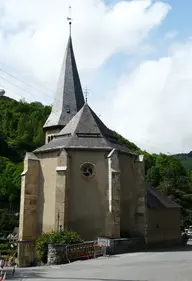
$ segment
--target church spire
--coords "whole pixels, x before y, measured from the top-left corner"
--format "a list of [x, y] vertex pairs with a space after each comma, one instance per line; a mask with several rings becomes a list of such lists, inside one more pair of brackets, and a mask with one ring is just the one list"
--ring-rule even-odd
[[66, 50], [64, 59], [62, 65], [58, 82], [54, 100], [51, 113], [46, 122], [44, 128], [46, 132], [56, 130], [57, 132], [61, 130], [72, 118], [83, 106], [85, 102], [80, 80], [76, 64], [73, 48], [71, 33], [71, 28], [72, 20], [70, 14], [67, 19], [69, 22], [69, 37]]

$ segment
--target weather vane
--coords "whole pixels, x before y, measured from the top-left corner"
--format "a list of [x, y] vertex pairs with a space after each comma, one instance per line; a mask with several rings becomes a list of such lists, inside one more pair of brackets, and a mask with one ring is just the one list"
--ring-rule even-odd
[[68, 15], [67, 20], [69, 23], [69, 30], [71, 36], [71, 26], [72, 22], [71, 11], [71, 6], [69, 6], [69, 17]]
[[87, 103], [89, 91], [87, 88], [87, 86], [84, 90], [85, 98], [85, 102]]

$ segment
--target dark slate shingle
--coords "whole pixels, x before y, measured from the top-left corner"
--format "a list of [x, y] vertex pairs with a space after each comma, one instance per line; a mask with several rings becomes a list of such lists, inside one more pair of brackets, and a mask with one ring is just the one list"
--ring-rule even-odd
[[169, 208], [180, 208], [180, 205], [175, 202], [172, 200], [167, 196], [165, 196], [159, 192], [156, 188], [152, 187], [148, 187], [147, 194], [147, 203], [148, 207], [152, 209]]
[[52, 108], [52, 111], [45, 124], [44, 128], [59, 126], [59, 127], [64, 126], [68, 123], [77, 112], [81, 109], [85, 102], [80, 80], [77, 68], [73, 48], [72, 39], [70, 35], [68, 42], [67, 47], [60, 74], [55, 95], [55, 97]]
[[130, 153], [136, 155], [129, 150], [126, 146], [118, 141], [115, 137], [113, 132], [105, 126], [105, 125], [88, 105], [89, 104], [85, 104], [81, 109], [51, 142], [43, 146], [35, 151], [35, 152], [55, 150], [55, 149], [68, 148], [91, 149], [101, 149], [110, 150], [114, 148], [118, 150], [126, 153]]

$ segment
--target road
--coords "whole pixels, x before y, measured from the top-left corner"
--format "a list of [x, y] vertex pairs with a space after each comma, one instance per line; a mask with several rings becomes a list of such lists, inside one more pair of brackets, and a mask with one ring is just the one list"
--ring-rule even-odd
[[17, 280], [44, 281], [48, 280], [52, 281], [56, 280], [83, 281], [157, 281], [192, 281], [192, 244], [184, 250], [167, 251], [135, 253], [126, 254], [122, 255], [77, 262], [65, 265], [48, 267], [40, 267], [24, 269], [16, 268], [16, 274], [12, 280]]

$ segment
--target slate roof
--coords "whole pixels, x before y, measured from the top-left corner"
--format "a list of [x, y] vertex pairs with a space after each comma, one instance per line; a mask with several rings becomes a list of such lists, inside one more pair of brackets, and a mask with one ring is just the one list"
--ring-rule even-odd
[[99, 118], [91, 108], [86, 103], [81, 109], [69, 122], [53, 140], [41, 147], [34, 151], [37, 152], [54, 150], [58, 150], [64, 148], [68, 148], [91, 149], [102, 149], [109, 150], [114, 148], [118, 150], [126, 153], [130, 153], [136, 155], [129, 150], [126, 146], [118, 141], [115, 137], [113, 131], [107, 128], [103, 122]]
[[64, 127], [79, 110], [81, 109], [85, 102], [80, 80], [77, 68], [73, 48], [71, 35], [69, 38], [65, 55], [61, 69], [54, 100], [52, 108], [52, 111], [45, 124], [44, 128], [56, 127], [54, 126]]
[[149, 187], [147, 193], [147, 202], [148, 208], [153, 209], [171, 208], [180, 208], [180, 205], [175, 202], [172, 200], [167, 196], [162, 195], [157, 189], [153, 187]]

